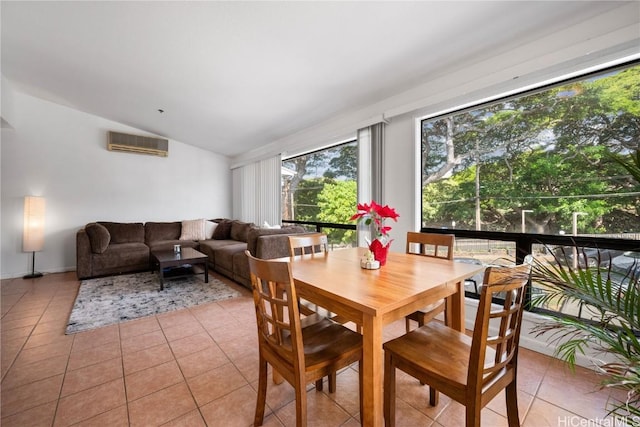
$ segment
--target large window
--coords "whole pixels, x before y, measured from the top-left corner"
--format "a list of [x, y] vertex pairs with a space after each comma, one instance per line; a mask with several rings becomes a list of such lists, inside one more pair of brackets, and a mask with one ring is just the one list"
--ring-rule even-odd
[[640, 65], [589, 76], [543, 90], [444, 116], [422, 121], [422, 215], [423, 227], [543, 234], [592, 234], [637, 239], [640, 234], [640, 185], [612, 157], [616, 155], [627, 157], [639, 149], [640, 141]]
[[[286, 221], [294, 221], [311, 223], [348, 224], [350, 228], [354, 228], [349, 220], [357, 203], [357, 143], [353, 141], [319, 151], [282, 160], [282, 219]], [[329, 243], [334, 247], [356, 246], [355, 229], [323, 227], [322, 231], [328, 235]]]
[[[490, 265], [511, 264], [522, 261], [526, 253], [533, 253], [538, 261], [561, 264], [573, 267], [606, 269], [624, 287], [629, 278], [640, 273], [640, 182], [615, 160], [630, 161], [640, 148], [640, 65], [634, 65], [607, 70], [540, 90], [422, 121], [422, 227], [423, 231], [456, 233], [455, 257], [458, 261]], [[562, 301], [548, 301], [545, 306], [538, 308], [586, 318], [592, 317], [588, 307]], [[478, 276], [464, 282], [468, 296], [477, 296], [483, 279]], [[533, 296], [547, 291], [543, 286], [533, 282], [530, 292]]]

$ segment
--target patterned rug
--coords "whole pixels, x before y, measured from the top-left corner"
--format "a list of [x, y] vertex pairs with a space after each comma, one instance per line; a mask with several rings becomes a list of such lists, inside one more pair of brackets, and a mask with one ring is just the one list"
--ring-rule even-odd
[[164, 291], [160, 290], [159, 279], [157, 273], [146, 272], [141, 273], [113, 276], [82, 281], [66, 330], [66, 334], [71, 334], [138, 318], [193, 306], [204, 303], [227, 299], [239, 296], [238, 292], [232, 289], [219, 280], [209, 277], [209, 283], [205, 283], [202, 274], [180, 278], [165, 280]]

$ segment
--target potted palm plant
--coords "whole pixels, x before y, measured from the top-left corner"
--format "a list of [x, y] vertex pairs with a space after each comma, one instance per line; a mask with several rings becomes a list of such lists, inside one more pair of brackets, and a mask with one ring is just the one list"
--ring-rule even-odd
[[[589, 313], [589, 319], [559, 315], [552, 315], [533, 329], [539, 335], [548, 335], [552, 343], [557, 344], [555, 355], [566, 362], [573, 370], [577, 355], [586, 353], [587, 348], [599, 354], [605, 353], [606, 357], [593, 359], [597, 370], [603, 374], [602, 387], [618, 387], [626, 392], [626, 399], [610, 402], [609, 413], [626, 421], [628, 425], [640, 426], [640, 258], [633, 258], [638, 252], [625, 253], [625, 258], [632, 261], [622, 264], [624, 268], [616, 267], [611, 258], [605, 259], [598, 250], [594, 264], [587, 261], [594, 256], [587, 254], [583, 249], [575, 248], [581, 262], [574, 262], [564, 253], [555, 253], [553, 261], [549, 263], [535, 259], [531, 280], [546, 291], [532, 297], [533, 306], [546, 306], [551, 303], [559, 304], [574, 303], [579, 305], [583, 313]], [[611, 157], [622, 166], [640, 183], [640, 150], [629, 159], [619, 156]]]
[[636, 264], [625, 274], [616, 273], [611, 262], [608, 267], [595, 267], [583, 266], [580, 262], [575, 268], [566, 260], [557, 259], [553, 264], [535, 260], [531, 280], [538, 286], [542, 285], [547, 291], [532, 297], [533, 306], [546, 306], [552, 302], [561, 305], [572, 302], [580, 305], [584, 313], [589, 313], [589, 319], [569, 316], [553, 315], [534, 327], [534, 333], [550, 335], [550, 342], [557, 344], [555, 355], [566, 362], [573, 370], [577, 354], [585, 354], [587, 348], [608, 355], [604, 358], [593, 360], [597, 370], [604, 375], [601, 385], [605, 387], [617, 387], [627, 391], [627, 401], [613, 401], [610, 414], [627, 419], [631, 425], [640, 425], [640, 274]]

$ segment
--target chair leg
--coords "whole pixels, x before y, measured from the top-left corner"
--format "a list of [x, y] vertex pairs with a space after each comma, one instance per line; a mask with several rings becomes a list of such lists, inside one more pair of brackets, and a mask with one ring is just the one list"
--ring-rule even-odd
[[518, 412], [517, 391], [516, 383], [515, 379], [506, 387], [505, 393], [506, 399], [507, 412], [508, 420], [509, 427], [517, 427], [520, 425]]
[[409, 333], [410, 331], [411, 326], [410, 325], [410, 320], [409, 318], [405, 318], [405, 319], [406, 332]]
[[323, 378], [319, 378], [315, 383], [315, 387], [316, 391], [322, 391], [323, 389]]
[[296, 427], [307, 427], [307, 396], [305, 384], [302, 382], [301, 378], [296, 378], [295, 394], [296, 416]]
[[[425, 317], [423, 316], [424, 317], [420, 317], [418, 321], [418, 328], [424, 326], [425, 324]], [[420, 384], [423, 386], [426, 384], [422, 381], [420, 381]], [[437, 403], [437, 399], [436, 397], [436, 401]]]
[[273, 383], [277, 385], [283, 383], [284, 379], [280, 373], [275, 369], [272, 369], [272, 373]]
[[396, 390], [396, 378], [395, 367], [392, 360], [391, 354], [385, 351], [384, 380], [384, 411], [385, 427], [395, 427], [395, 408], [396, 404], [395, 400]]
[[267, 362], [260, 356], [259, 365], [259, 376], [258, 393], [255, 412], [254, 422], [254, 426], [260, 426], [263, 424], [264, 414], [266, 402], [267, 380]]

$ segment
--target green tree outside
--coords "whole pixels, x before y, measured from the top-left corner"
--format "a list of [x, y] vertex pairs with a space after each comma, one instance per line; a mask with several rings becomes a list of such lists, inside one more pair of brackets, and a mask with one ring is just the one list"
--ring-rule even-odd
[[578, 219], [581, 232], [608, 233], [640, 230], [640, 187], [619, 164], [612, 160], [610, 153], [618, 153], [624, 160], [640, 147], [640, 67], [632, 67], [613, 74], [581, 81], [433, 121], [423, 121], [423, 221], [425, 225], [440, 227], [455, 224], [459, 228], [499, 231], [520, 231], [521, 209], [531, 210], [527, 232], [554, 233], [571, 229], [572, 212], [586, 212]]
[[[325, 184], [324, 188], [318, 195], [318, 204], [320, 211], [317, 217], [319, 222], [326, 222], [340, 224], [350, 224], [349, 218], [354, 214], [357, 203], [357, 183], [353, 180], [337, 181]], [[355, 230], [332, 229], [328, 233], [328, 238], [330, 243], [343, 244], [348, 244], [354, 241], [355, 237]]]

